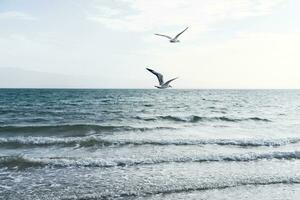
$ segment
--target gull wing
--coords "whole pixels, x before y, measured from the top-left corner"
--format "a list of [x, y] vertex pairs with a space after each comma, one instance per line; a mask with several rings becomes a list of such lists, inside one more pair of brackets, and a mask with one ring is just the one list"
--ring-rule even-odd
[[179, 78], [180, 77], [176, 77], [176, 78], [171, 79], [164, 83], [163, 85], [168, 85], [173, 81]]
[[172, 38], [172, 37], [165, 35], [160, 34], [156, 34], [154, 35], [165, 37], [171, 40]]
[[181, 32], [174, 37], [174, 39], [177, 39], [182, 33], [186, 31], [189, 27], [186, 28]]
[[157, 76], [160, 86], [161, 85], [165, 84], [164, 83], [163, 79], [163, 75], [151, 69], [147, 68], [146, 69], [152, 73], [156, 76]]

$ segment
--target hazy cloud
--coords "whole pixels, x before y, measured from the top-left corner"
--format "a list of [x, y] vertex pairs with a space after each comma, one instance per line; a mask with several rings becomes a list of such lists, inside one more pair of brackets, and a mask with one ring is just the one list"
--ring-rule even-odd
[[0, 20], [35, 20], [37, 19], [29, 14], [21, 12], [15, 11], [8, 11], [0, 13]]
[[[157, 0], [127, 0], [123, 1], [123, 6], [115, 7], [111, 7], [103, 5], [100, 8], [101, 1], [98, 1], [98, 12], [90, 13], [87, 17], [87, 19], [99, 22], [113, 29], [137, 31], [142, 31], [151, 30], [159, 26], [179, 26], [192, 25], [195, 30], [204, 30], [204, 28], [214, 23], [226, 20], [238, 20], [250, 17], [265, 15], [271, 13], [272, 9], [287, 0], [220, 0], [216, 1], [198, 0], [188, 0], [190, 1], [180, 0], [165, 1]], [[129, 9], [133, 10], [129, 14], [125, 11]]]
[[[20, 77], [24, 77], [21, 85], [33, 87], [49, 87], [53, 86], [58, 87], [134, 87], [153, 87], [153, 78], [144, 68], [151, 67], [163, 73], [168, 77], [181, 76], [176, 83], [176, 88], [300, 88], [299, 65], [300, 39], [298, 1], [290, 0], [162, 0], [91, 0], [58, 1], [54, 4], [51, 0], [39, 1], [32, 0], [24, 1], [16, 1], [8, 1], [1, 7], [0, 22], [5, 28], [0, 30], [0, 67], [15, 68], [31, 71], [55, 74], [66, 74], [68, 78], [53, 79], [55, 83], [51, 80], [53, 76], [24, 72], [22, 76], [14, 76], [22, 72], [12, 71], [0, 72], [1, 76], [7, 78], [0, 78], [0, 86], [18, 86], [12, 83]], [[190, 25], [190, 29], [181, 36], [181, 44], [171, 44], [167, 41], [154, 35], [155, 32], [174, 35], [186, 27]], [[36, 19], [42, 19], [28, 24], [26, 20]], [[40, 77], [44, 77], [43, 85], [39, 84]]]

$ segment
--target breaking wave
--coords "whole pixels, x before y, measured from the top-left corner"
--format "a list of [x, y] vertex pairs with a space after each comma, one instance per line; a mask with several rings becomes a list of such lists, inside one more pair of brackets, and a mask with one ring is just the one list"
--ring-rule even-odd
[[249, 147], [255, 147], [266, 146], [275, 147], [298, 143], [300, 142], [300, 138], [272, 139], [274, 140], [258, 139], [210, 139], [188, 140], [175, 140], [133, 140], [121, 139], [117, 140], [113, 139], [108, 139], [95, 136], [77, 137], [35, 137], [31, 136], [27, 137], [20, 136], [14, 137], [0, 138], [0, 147], [5, 148], [29, 148], [47, 146], [77, 147], [93, 147], [91, 146], [104, 147], [111, 146], [115, 147], [127, 145], [155, 145], [159, 146], [168, 145], [177, 145], [181, 146], [186, 145], [213, 145]]
[[88, 124], [75, 124], [71, 125], [61, 125], [39, 126], [4, 126], [0, 127], [0, 135], [2, 134], [13, 135], [11, 134], [18, 135], [63, 135], [82, 136], [91, 134], [96, 133], [107, 132], [111, 132], [134, 131], [146, 131], [160, 129], [173, 129], [175, 128], [167, 127], [155, 127], [151, 128], [143, 127], [121, 126], [108, 126]]
[[300, 159], [300, 151], [293, 151], [291, 152], [281, 152], [259, 153], [253, 153], [253, 152], [241, 154], [223, 155], [205, 155], [194, 157], [176, 157], [160, 158], [130, 159], [108, 160], [96, 158], [67, 158], [63, 157], [33, 158], [28, 158], [20, 156], [6, 156], [0, 157], [0, 167], [12, 168], [21, 169], [32, 167], [42, 167], [46, 166], [55, 167], [69, 167], [73, 166], [78, 167], [115, 167], [120, 166], [120, 167], [140, 165], [151, 165], [165, 163], [170, 163], [203, 162], [245, 162], [268, 159], [266, 160], [274, 159], [287, 160], [296, 159]]

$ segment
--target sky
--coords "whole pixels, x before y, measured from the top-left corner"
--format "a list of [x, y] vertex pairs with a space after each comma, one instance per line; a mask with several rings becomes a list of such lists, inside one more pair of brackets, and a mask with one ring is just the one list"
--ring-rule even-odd
[[[148, 67], [162, 73], [165, 79], [180, 77], [172, 83], [173, 88], [198, 88], [202, 89], [211, 88], [243, 88], [247, 89], [262, 88], [300, 88], [300, 11], [300, 0], [159, 0], [63, 0], [0, 0], [0, 87], [49, 87], [108, 88], [153, 88], [157, 83], [156, 77], [144, 69]], [[170, 35], [175, 35], [186, 27], [190, 28], [180, 36], [180, 43], [169, 43], [166, 38], [158, 37], [153, 33], [160, 33]]]

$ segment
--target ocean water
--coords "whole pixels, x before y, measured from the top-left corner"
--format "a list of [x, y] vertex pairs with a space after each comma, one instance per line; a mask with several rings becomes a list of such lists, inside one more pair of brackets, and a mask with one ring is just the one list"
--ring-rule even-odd
[[300, 90], [119, 90], [11, 89], [0, 89], [0, 199], [147, 199], [207, 199], [211, 200], [226, 199], [265, 199], [269, 200], [280, 199], [299, 199], [300, 195]]

